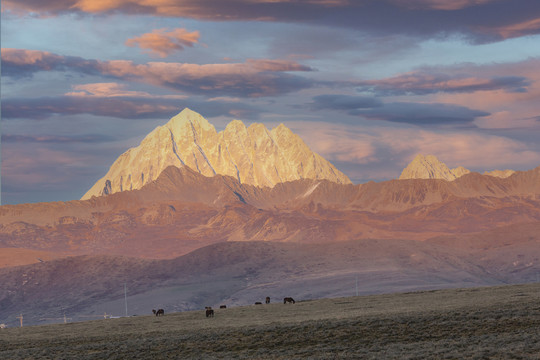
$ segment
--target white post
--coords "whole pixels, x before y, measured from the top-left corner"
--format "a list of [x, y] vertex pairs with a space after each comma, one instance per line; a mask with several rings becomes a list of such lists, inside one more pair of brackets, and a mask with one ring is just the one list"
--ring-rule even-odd
[[125, 300], [125, 314], [126, 318], [128, 316], [127, 301], [127, 292], [126, 283], [124, 283]]

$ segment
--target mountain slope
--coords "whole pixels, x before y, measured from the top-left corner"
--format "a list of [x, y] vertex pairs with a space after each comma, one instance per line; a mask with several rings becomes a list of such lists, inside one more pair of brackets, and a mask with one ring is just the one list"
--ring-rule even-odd
[[214, 176], [218, 174], [231, 176], [237, 179], [240, 183], [271, 187], [282, 182], [301, 179], [325, 179], [339, 183], [351, 183], [347, 177], [319, 155], [311, 151], [301, 139], [282, 124], [270, 131], [263, 124], [253, 124], [246, 128], [241, 121], [235, 120], [228, 124], [224, 131], [217, 133], [214, 127], [199, 114], [186, 108], [166, 124], [155, 129], [143, 139], [140, 145], [125, 152], [115, 161], [105, 176], [97, 182], [82, 198], [83, 199], [129, 190], [138, 189], [156, 179], [164, 169], [171, 165], [179, 167], [186, 166], [207, 177]]
[[[506, 283], [506, 276], [495, 267], [469, 256], [466, 252], [424, 242], [401, 240], [362, 240], [330, 244], [293, 244], [258, 242], [236, 242], [215, 244], [171, 260], [145, 260], [120, 257], [74, 257], [31, 265], [0, 270], [0, 322], [16, 322], [12, 315], [23, 312], [28, 323], [44, 318], [61, 317], [64, 312], [75, 320], [85, 319], [81, 315], [124, 314], [124, 284], [126, 284], [130, 314], [148, 314], [152, 308], [165, 308], [166, 312], [199, 309], [207, 306], [252, 304], [268, 296], [277, 302], [285, 296], [293, 296], [296, 300], [354, 295], [356, 280], [359, 286], [359, 293], [364, 294], [497, 284]], [[514, 259], [514, 254], [510, 252], [506, 258], [509, 263]]]

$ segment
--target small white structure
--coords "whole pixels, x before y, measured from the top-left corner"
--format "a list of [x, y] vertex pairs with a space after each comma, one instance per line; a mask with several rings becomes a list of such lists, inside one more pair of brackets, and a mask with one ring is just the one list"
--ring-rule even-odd
[[1, 324], [0, 325], [0, 329], [4, 329], [7, 328], [7, 325], [3, 323]]

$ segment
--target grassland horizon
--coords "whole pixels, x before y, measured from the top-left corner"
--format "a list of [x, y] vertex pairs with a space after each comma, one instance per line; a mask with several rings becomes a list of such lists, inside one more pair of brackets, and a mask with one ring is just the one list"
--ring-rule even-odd
[[393, 358], [397, 359], [424, 358], [451, 359], [482, 358], [511, 359], [538, 359], [540, 352], [540, 283], [520, 285], [426, 291], [406, 293], [299, 301], [294, 304], [284, 304], [280, 298], [269, 304], [242, 306], [215, 310], [214, 318], [206, 318], [204, 310], [173, 313], [158, 317], [152, 315], [62, 324], [0, 329], [0, 357], [7, 359], [53, 359], [66, 358], [89, 359], [143, 359], [147, 358], [158, 359], [180, 358], [185, 359], [305, 359]]

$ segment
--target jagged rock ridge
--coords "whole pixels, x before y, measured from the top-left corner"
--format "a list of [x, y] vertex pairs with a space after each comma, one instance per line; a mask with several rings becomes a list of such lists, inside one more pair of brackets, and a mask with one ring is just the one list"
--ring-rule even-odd
[[186, 166], [206, 176], [223, 175], [233, 176], [241, 183], [253, 185], [261, 187], [265, 186], [272, 187], [279, 183], [302, 179], [324, 179], [342, 184], [351, 184], [350, 179], [319, 155], [311, 151], [302, 139], [282, 124], [269, 131], [264, 125], [255, 123], [247, 127], [239, 120], [234, 120], [228, 124], [224, 131], [218, 133], [213, 126], [199, 114], [186, 108], [164, 125], [158, 127], [145, 137], [139, 146], [130, 149], [121, 155], [113, 164], [106, 175], [96, 183], [82, 198], [84, 200], [92, 197], [110, 194], [126, 190], [140, 189], [144, 185], [156, 179], [164, 169], [171, 165], [179, 167]]

